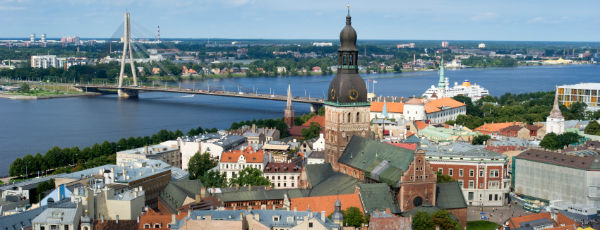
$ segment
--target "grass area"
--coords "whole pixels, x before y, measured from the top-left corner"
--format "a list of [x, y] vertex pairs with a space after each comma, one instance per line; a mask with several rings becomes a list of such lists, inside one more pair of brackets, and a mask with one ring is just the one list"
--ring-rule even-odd
[[500, 227], [502, 227], [501, 226], [495, 223], [487, 221], [481, 220], [477, 221], [471, 221], [467, 223], [467, 230], [494, 230]]
[[44, 96], [67, 95], [78, 95], [84, 93], [79, 91], [69, 86], [61, 85], [48, 85], [42, 84], [40, 85], [31, 85], [29, 90], [25, 91], [17, 90], [19, 91], [10, 91], [9, 93], [14, 95], [29, 96]]

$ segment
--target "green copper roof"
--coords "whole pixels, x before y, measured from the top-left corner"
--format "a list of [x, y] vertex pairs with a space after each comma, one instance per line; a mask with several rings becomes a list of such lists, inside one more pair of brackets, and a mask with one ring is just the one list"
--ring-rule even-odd
[[349, 107], [366, 106], [370, 106], [370, 102], [355, 102], [345, 103], [341, 102], [331, 101], [326, 100], [325, 102], [324, 100], [324, 104], [333, 106], [338, 107]]
[[447, 209], [466, 208], [467, 206], [462, 190], [457, 182], [449, 182], [445, 183], [438, 183], [437, 186], [436, 198], [437, 200], [437, 207], [443, 209]]
[[338, 194], [344, 194], [353, 193], [355, 189], [355, 186], [358, 182], [358, 180], [354, 178], [338, 172], [334, 172], [330, 164], [326, 163], [327, 164], [314, 164], [306, 165], [306, 171], [309, 184], [313, 187], [310, 191], [310, 196], [320, 196]]
[[160, 198], [165, 204], [171, 212], [176, 212], [177, 208], [181, 207], [186, 198], [189, 197], [195, 200], [195, 194], [197, 193], [199, 194], [201, 189], [203, 186], [200, 180], [182, 180], [180, 181], [173, 181], [168, 184], [159, 194]]
[[381, 181], [393, 186], [397, 186], [399, 180], [405, 170], [407, 170], [414, 157], [414, 151], [379, 142], [358, 136], [353, 136], [339, 160], [339, 162], [369, 173], [371, 178]]
[[359, 195], [365, 211], [369, 214], [376, 210], [383, 211], [389, 208], [392, 213], [400, 213], [400, 211], [397, 204], [395, 203], [392, 192], [390, 190], [388, 185], [383, 183], [376, 183], [372, 184], [359, 184], [360, 191]]

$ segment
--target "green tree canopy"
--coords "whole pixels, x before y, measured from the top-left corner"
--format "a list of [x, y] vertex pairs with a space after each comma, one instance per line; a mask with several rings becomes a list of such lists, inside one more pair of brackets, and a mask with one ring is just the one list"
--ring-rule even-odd
[[269, 185], [271, 184], [269, 180], [266, 178], [262, 176], [262, 171], [258, 169], [248, 167], [243, 169], [240, 173], [232, 178], [230, 182], [230, 185], [236, 185], [243, 186], [252, 185], [254, 186]]
[[432, 220], [434, 226], [439, 226], [441, 230], [442, 229], [447, 230], [460, 230], [460, 226], [458, 222], [452, 218], [451, 217], [450, 213], [446, 210], [438, 210], [431, 215], [431, 222]]
[[454, 182], [455, 181], [451, 176], [441, 173], [443, 172], [437, 171], [436, 170], [437, 179], [437, 183], [438, 183]]
[[206, 187], [213, 188], [217, 188], [226, 187], [227, 185], [227, 179], [225, 173], [220, 174], [219, 172], [212, 171], [208, 171], [210, 172], [205, 173], [200, 179], [204, 186]]
[[363, 223], [366, 223], [366, 218], [358, 207], [348, 207], [347, 209], [343, 211], [344, 219], [344, 226], [348, 226], [361, 227]]
[[429, 230], [434, 229], [434, 224], [430, 216], [427, 212], [417, 212], [413, 217], [412, 222], [413, 226], [413, 230]]
[[589, 122], [589, 123], [586, 127], [584, 131], [585, 134], [594, 135], [600, 135], [600, 125], [597, 121], [593, 120]]
[[304, 140], [308, 140], [319, 136], [321, 129], [321, 128], [318, 123], [312, 121], [309, 128], [302, 129], [302, 135]]
[[478, 135], [473, 138], [472, 143], [474, 145], [482, 145], [488, 140], [491, 138], [489, 135]]
[[217, 166], [218, 162], [218, 161], [211, 156], [210, 153], [206, 152], [202, 154], [198, 153], [196, 153], [189, 161], [188, 166], [189, 178], [193, 180], [196, 179], [203, 177], [207, 172], [209, 170]]
[[554, 150], [561, 149], [571, 144], [574, 144], [579, 142], [584, 138], [576, 133], [568, 132], [567, 132], [559, 135], [557, 135], [554, 133], [550, 133], [546, 134], [540, 143], [540, 146], [545, 148], [547, 149]]

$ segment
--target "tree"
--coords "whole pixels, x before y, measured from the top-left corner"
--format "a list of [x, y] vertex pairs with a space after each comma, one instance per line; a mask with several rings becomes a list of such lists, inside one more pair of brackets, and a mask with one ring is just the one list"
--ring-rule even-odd
[[19, 91], [22, 92], [29, 92], [30, 90], [30, 86], [28, 84], [24, 83], [22, 84], [21, 85]]
[[189, 178], [193, 180], [198, 179], [204, 176], [208, 170], [209, 170], [217, 166], [218, 162], [218, 161], [211, 156], [210, 153], [206, 152], [202, 154], [198, 153], [197, 153], [191, 158], [188, 164]]
[[451, 213], [446, 210], [439, 210], [435, 212], [434, 212], [431, 217], [431, 221], [432, 221], [434, 226], [438, 226], [441, 228], [439, 229], [450, 230], [454, 229], [456, 230], [460, 230], [460, 227], [457, 221], [452, 218], [451, 218], [450, 214]]
[[243, 169], [240, 173], [232, 178], [230, 182], [230, 185], [237, 185], [241, 186], [252, 185], [254, 186], [269, 185], [271, 184], [269, 180], [266, 178], [262, 176], [262, 171], [255, 168], [252, 168], [248, 167]]
[[429, 230], [434, 229], [434, 225], [432, 220], [430, 216], [427, 212], [417, 212], [413, 218], [412, 223], [413, 221], [413, 230]]
[[547, 149], [555, 150], [560, 148], [558, 140], [558, 135], [557, 135], [554, 133], [547, 133], [542, 140], [539, 145]]
[[582, 138], [581, 136], [576, 133], [570, 132], [565, 132], [565, 133], [558, 135], [558, 142], [561, 147], [562, 148], [571, 144], [579, 143]]
[[205, 173], [200, 179], [202, 183], [205, 187], [214, 188], [226, 187], [227, 185], [227, 179], [225, 173], [220, 174], [219, 172], [212, 171], [208, 171], [210, 172]]
[[485, 144], [485, 142], [491, 138], [489, 135], [478, 135], [473, 138], [472, 143], [474, 145], [481, 145]]
[[455, 181], [451, 176], [441, 173], [443, 172], [437, 171], [436, 170], [437, 179], [437, 183], [438, 183], [454, 182]]
[[589, 123], [584, 130], [585, 135], [586, 134], [595, 135], [600, 135], [600, 125], [597, 121], [593, 120], [589, 122]]
[[344, 212], [343, 210], [344, 220], [344, 226], [348, 226], [361, 227], [363, 223], [366, 223], [366, 219], [362, 212], [361, 212], [359, 208], [355, 207], [348, 207]]
[[55, 184], [54, 179], [50, 179], [50, 180], [39, 183], [37, 186], [35, 193], [31, 194], [30, 199], [31, 199], [31, 203], [36, 203], [43, 197], [45, 192], [51, 190], [55, 188]]
[[317, 122], [311, 122], [311, 123], [309, 128], [302, 129], [301, 132], [304, 140], [308, 140], [319, 136], [321, 129], [321, 128]]

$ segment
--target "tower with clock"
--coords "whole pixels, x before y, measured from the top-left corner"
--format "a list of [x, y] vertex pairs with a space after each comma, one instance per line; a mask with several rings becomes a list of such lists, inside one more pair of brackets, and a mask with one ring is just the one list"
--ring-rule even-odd
[[328, 97], [325, 103], [325, 161], [331, 163], [334, 170], [338, 170], [338, 161], [350, 139], [354, 135], [365, 137], [370, 137], [370, 122], [369, 118], [370, 104], [367, 99], [367, 90], [364, 80], [359, 76], [357, 60], [359, 51], [356, 46], [357, 34], [351, 24], [350, 9], [348, 4], [348, 14], [346, 18], [346, 25], [342, 30], [340, 34], [340, 46], [338, 50], [338, 64], [337, 73], [331, 82], [328, 91]]

